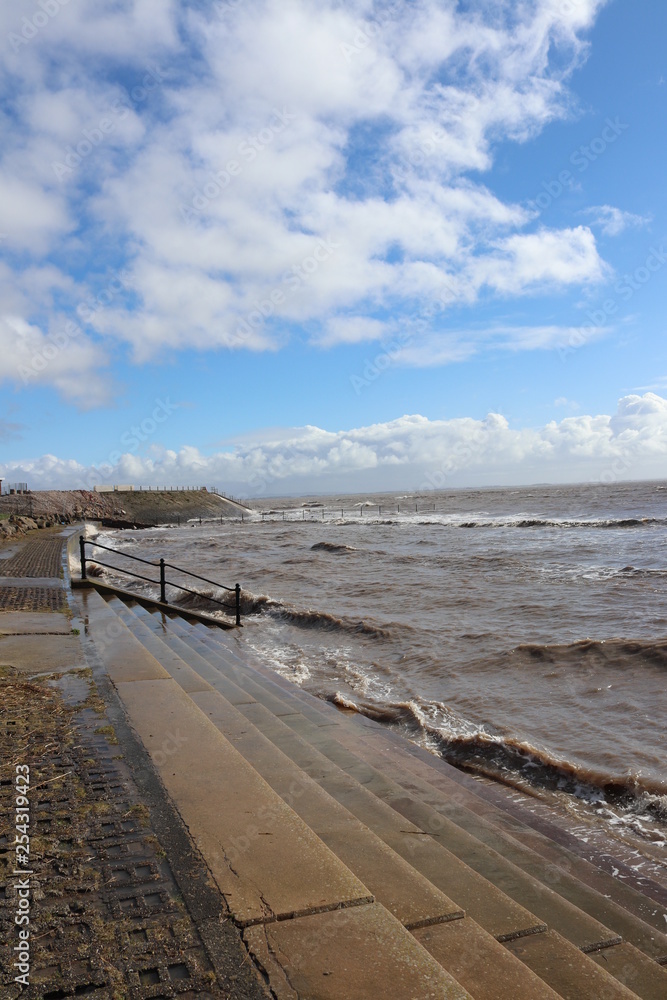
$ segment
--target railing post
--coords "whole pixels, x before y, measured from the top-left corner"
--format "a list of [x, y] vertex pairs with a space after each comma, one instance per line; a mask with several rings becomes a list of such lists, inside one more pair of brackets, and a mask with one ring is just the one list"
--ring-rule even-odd
[[238, 582], [235, 587], [236, 601], [236, 625], [239, 626], [241, 625], [241, 607], [240, 602], [241, 588]]
[[82, 534], [79, 539], [80, 548], [81, 566], [81, 578], [83, 581], [87, 580], [86, 567], [85, 544], [85, 539]]
[[165, 566], [165, 562], [164, 558], [160, 558], [160, 599], [162, 603], [167, 603], [166, 598], [166, 587]]

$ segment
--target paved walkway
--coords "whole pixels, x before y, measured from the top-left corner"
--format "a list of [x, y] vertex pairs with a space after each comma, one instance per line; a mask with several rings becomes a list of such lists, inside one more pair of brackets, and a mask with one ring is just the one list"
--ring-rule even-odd
[[[93, 678], [81, 625], [68, 608], [63, 561], [64, 538], [40, 535], [0, 546], [0, 755], [3, 783], [0, 787], [0, 884], [8, 886], [0, 901], [0, 994], [4, 999], [85, 996], [90, 1000], [142, 1000], [159, 996], [214, 1000], [266, 1000], [267, 994], [217, 891], [212, 891], [206, 871], [156, 781], [147, 774], [145, 757], [114, 710], [109, 690]], [[14, 847], [15, 765], [30, 767], [30, 984], [26, 989], [14, 981], [12, 948], [18, 943], [15, 916], [19, 902]], [[13, 553], [3, 561], [2, 548]]]

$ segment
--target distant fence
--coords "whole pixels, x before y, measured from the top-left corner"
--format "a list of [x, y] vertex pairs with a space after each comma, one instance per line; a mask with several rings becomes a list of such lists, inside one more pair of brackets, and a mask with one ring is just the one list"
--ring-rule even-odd
[[262, 521], [269, 521], [281, 520], [286, 521], [343, 520], [347, 517], [352, 519], [365, 517], [374, 518], [414, 514], [431, 514], [436, 513], [436, 505], [422, 502], [388, 503], [378, 505], [365, 502], [352, 507], [328, 506], [321, 504], [315, 504], [304, 507], [298, 507], [258, 511]]

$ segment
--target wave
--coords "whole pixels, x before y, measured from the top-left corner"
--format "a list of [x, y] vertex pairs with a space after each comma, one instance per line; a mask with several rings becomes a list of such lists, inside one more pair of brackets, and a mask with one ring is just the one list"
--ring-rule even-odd
[[597, 665], [603, 663], [620, 669], [632, 669], [632, 659], [647, 660], [658, 666], [667, 667], [667, 640], [637, 640], [619, 639], [601, 640], [585, 639], [569, 644], [560, 644], [546, 645], [527, 643], [521, 644], [506, 655], [514, 660], [522, 658], [530, 662], [538, 661], [548, 664], [560, 665], [566, 671], [578, 664], [585, 664], [587, 659], [595, 659]]
[[571, 519], [554, 519], [535, 517], [498, 517], [483, 520], [449, 521], [452, 526], [463, 528], [540, 528], [571, 529], [585, 528], [610, 529], [646, 527], [667, 525], [667, 519], [661, 518], [635, 518]]
[[667, 821], [667, 785], [638, 775], [609, 774], [559, 758], [522, 740], [481, 732], [449, 732], [428, 721], [425, 714], [415, 702], [375, 703], [359, 701], [337, 692], [326, 696], [326, 700], [349, 711], [353, 711], [379, 723], [402, 727], [413, 738], [421, 738], [444, 759], [460, 769], [497, 780], [525, 791], [529, 788], [563, 792], [589, 802], [603, 801], [628, 810], [645, 813], [662, 822]]
[[311, 551], [323, 551], [337, 553], [356, 551], [355, 547], [342, 544], [336, 544], [324, 541], [316, 543], [311, 546]]
[[[641, 529], [667, 526], [667, 518], [650, 517], [636, 518], [552, 518], [526, 514], [492, 516], [481, 513], [467, 516], [453, 513], [433, 512], [417, 512], [373, 513], [363, 514], [361, 508], [377, 508], [377, 505], [366, 502], [353, 505], [360, 509], [358, 515], [347, 508], [342, 518], [334, 517], [330, 523], [341, 524], [367, 524], [393, 526], [414, 526], [472, 529], [542, 529], [565, 530], [590, 529], [603, 530], [616, 529]], [[265, 511], [264, 515], [283, 514], [279, 511]]]
[[[380, 641], [395, 641], [398, 630], [404, 633], [414, 631], [411, 626], [399, 623], [391, 623], [383, 625], [367, 620], [357, 620], [316, 610], [294, 608], [265, 595], [257, 595], [242, 589], [240, 597], [241, 615], [267, 615], [281, 622], [305, 629], [319, 630], [330, 633], [339, 632], [368, 638]], [[198, 594], [190, 594], [183, 592], [173, 602], [191, 610], [200, 610], [213, 611], [220, 608], [214, 601], [233, 601], [233, 596], [224, 591], [212, 589], [204, 589]]]

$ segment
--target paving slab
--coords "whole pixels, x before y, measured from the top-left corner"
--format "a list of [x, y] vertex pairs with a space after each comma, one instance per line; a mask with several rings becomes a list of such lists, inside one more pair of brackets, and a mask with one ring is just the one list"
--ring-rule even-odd
[[[11, 666], [22, 673], [29, 674], [60, 672], [85, 665], [79, 638], [74, 635], [52, 634], [13, 635], [0, 636], [0, 666]], [[46, 613], [41, 617], [47, 617]]]
[[667, 996], [667, 969], [649, 958], [629, 943], [624, 942], [620, 945], [591, 954], [590, 958], [643, 1000], [664, 1000]]
[[124, 682], [115, 684], [131, 723], [151, 756], [166, 789], [208, 865], [238, 924], [244, 926], [373, 900], [372, 894], [342, 863], [264, 781], [205, 716], [174, 680]]
[[302, 1000], [368, 1000], [372, 998], [390, 998], [394, 1000], [472, 1000], [470, 994], [447, 973], [439, 964], [383, 907], [376, 904], [305, 917], [253, 928], [243, 934], [249, 949], [268, 973], [270, 985], [279, 997]]
[[621, 983], [573, 945], [552, 929], [544, 934], [509, 942], [505, 946], [509, 951], [527, 965], [536, 975], [550, 986], [564, 1000], [636, 1000], [636, 994]]
[[470, 918], [413, 931], [416, 938], [451, 975], [475, 997], [481, 1000], [556, 1000], [558, 995], [532, 971]]

